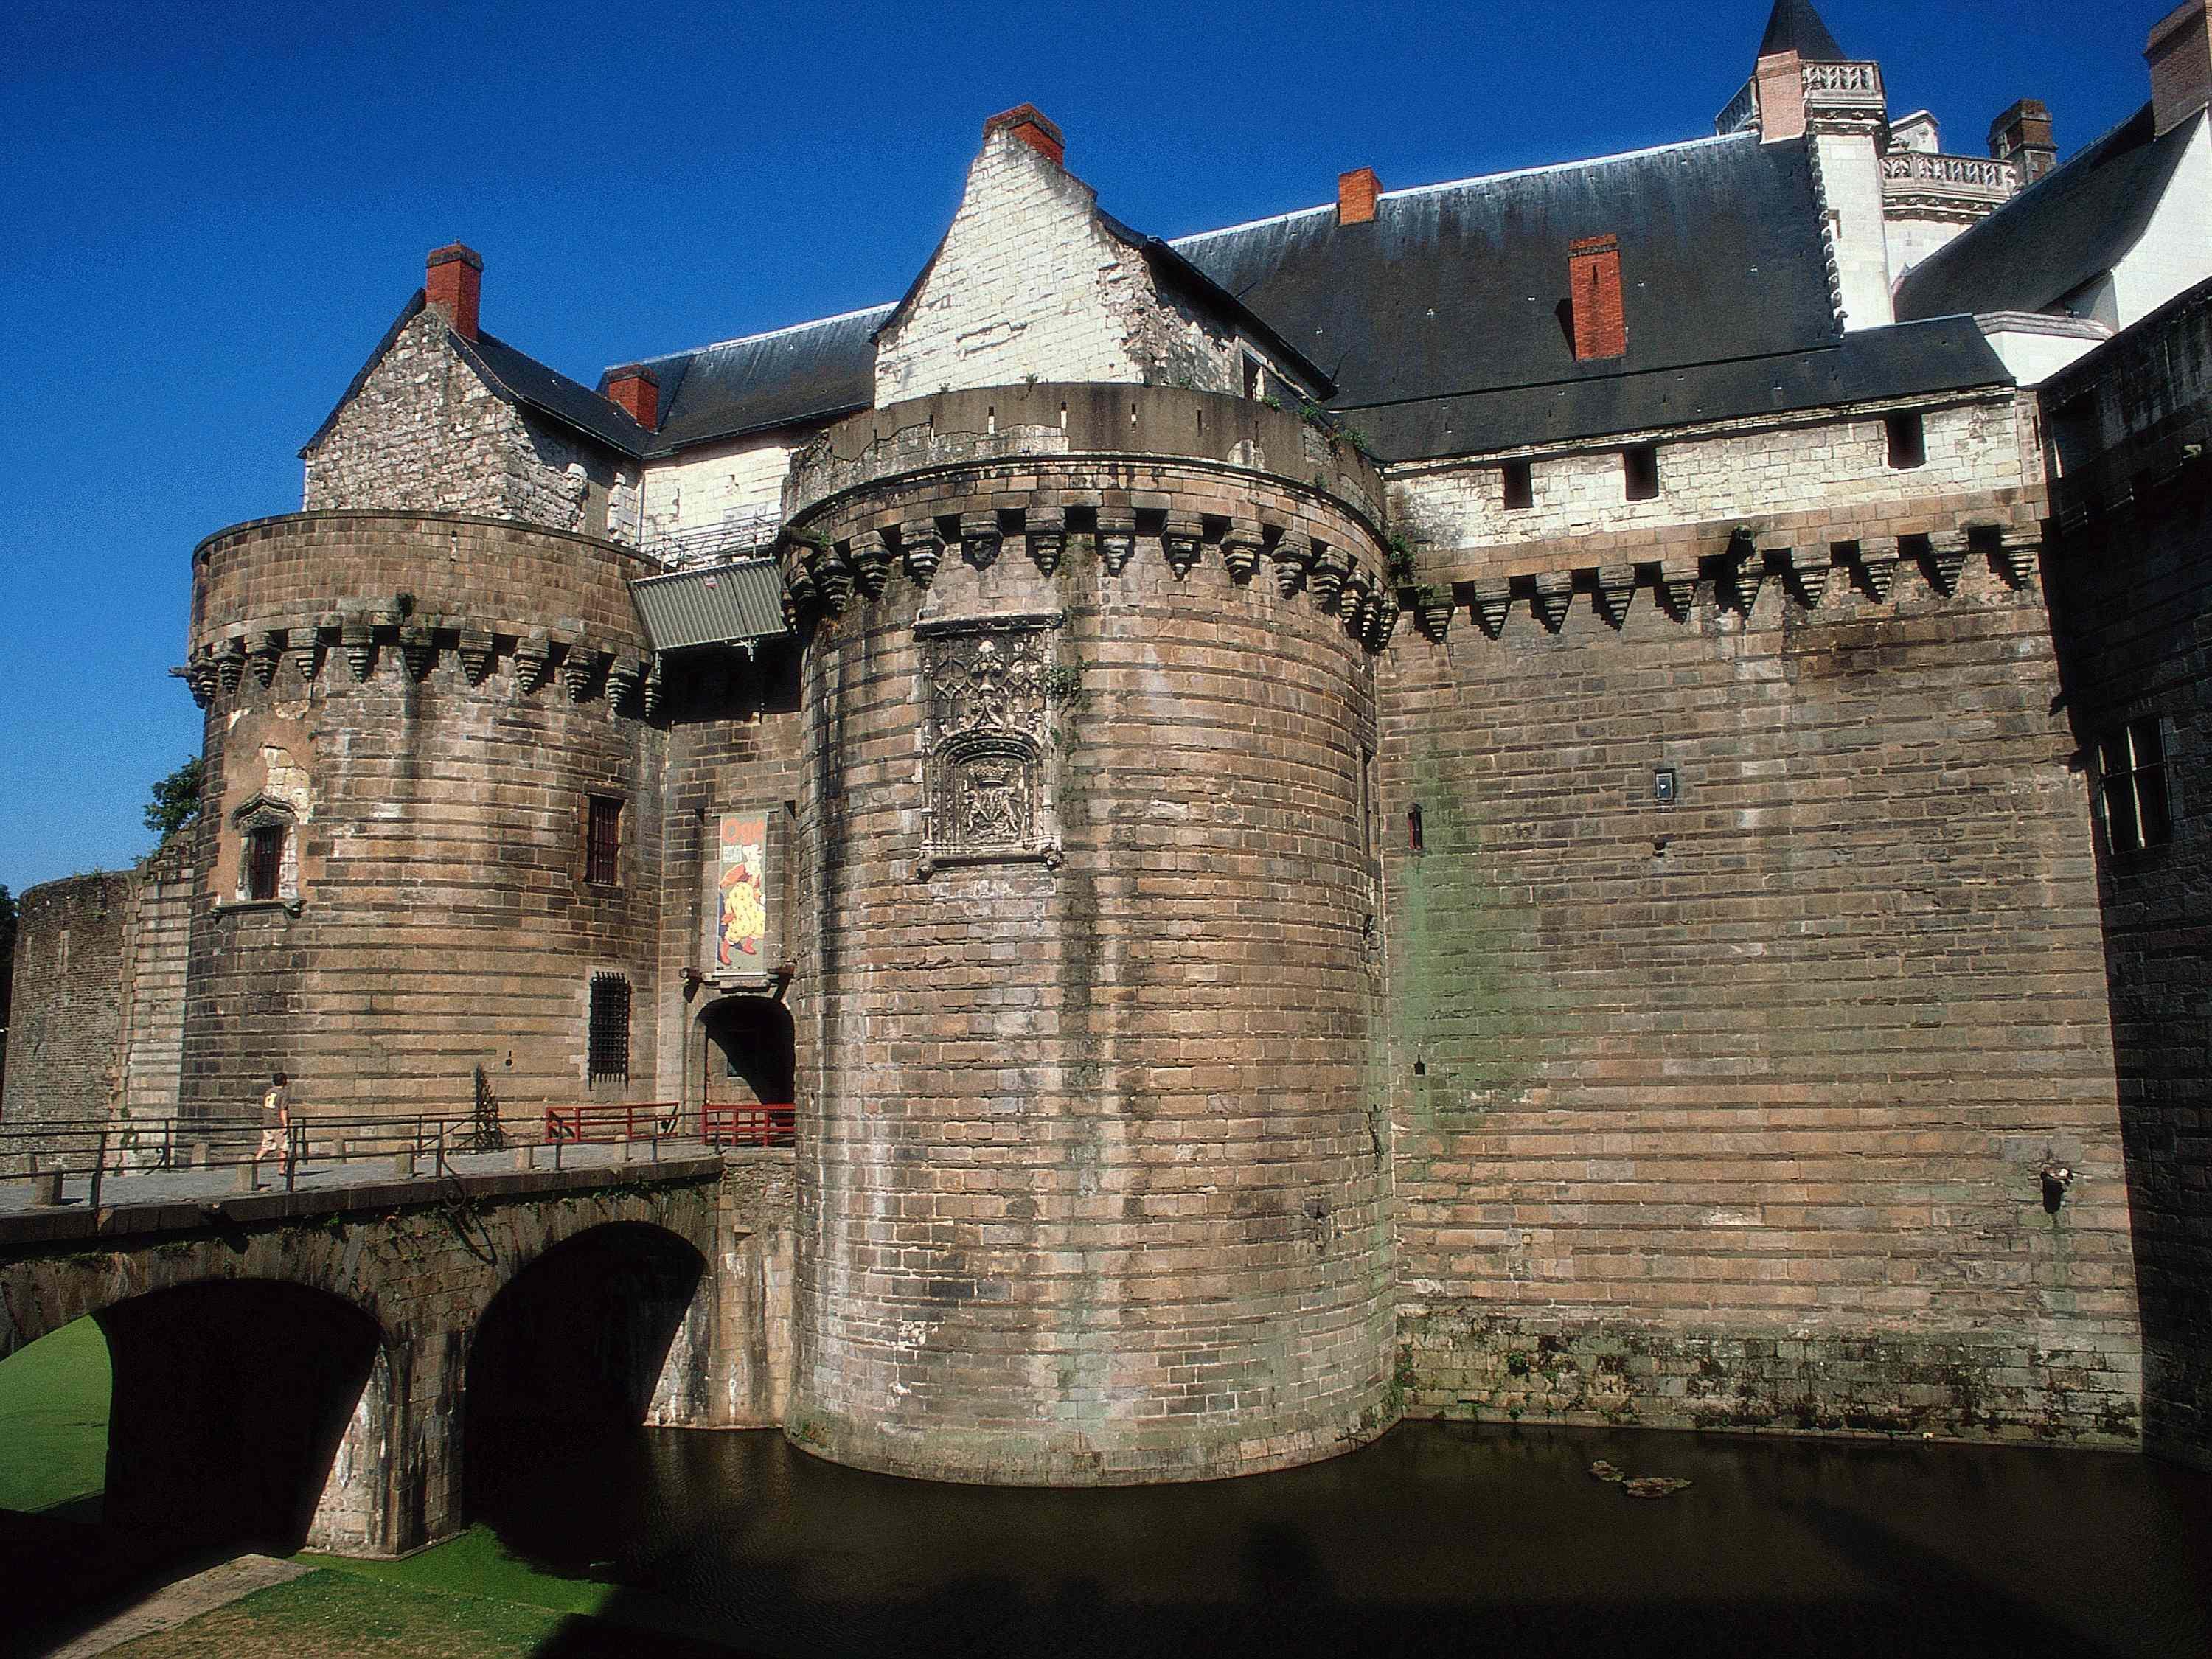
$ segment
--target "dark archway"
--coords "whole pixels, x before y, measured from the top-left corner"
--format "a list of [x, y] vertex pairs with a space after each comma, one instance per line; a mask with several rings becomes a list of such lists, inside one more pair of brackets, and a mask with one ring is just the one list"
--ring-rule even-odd
[[764, 995], [726, 998], [704, 1010], [701, 1018], [705, 1037], [702, 1101], [710, 1105], [789, 1106], [796, 1096], [795, 1024], [787, 1006]]
[[550, 1249], [516, 1276], [488, 1308], [471, 1346], [466, 1376], [464, 1463], [467, 1515], [489, 1524], [510, 1547], [540, 1560], [586, 1566], [617, 1548], [624, 1498], [638, 1465], [638, 1440], [647, 1410], [705, 1269], [705, 1260], [693, 1245], [659, 1228], [635, 1223], [597, 1226]]
[[0, 1516], [9, 1613], [28, 1628], [49, 1619], [74, 1621], [123, 1586], [172, 1577], [177, 1570], [252, 1549], [286, 1555], [303, 1547], [349, 1420], [374, 1371], [382, 1338], [377, 1322], [360, 1309], [329, 1293], [275, 1280], [223, 1280], [191, 1284], [119, 1301], [53, 1334], [67, 1342], [79, 1327], [96, 1326], [106, 1348], [105, 1489], [97, 1496], [42, 1514]]

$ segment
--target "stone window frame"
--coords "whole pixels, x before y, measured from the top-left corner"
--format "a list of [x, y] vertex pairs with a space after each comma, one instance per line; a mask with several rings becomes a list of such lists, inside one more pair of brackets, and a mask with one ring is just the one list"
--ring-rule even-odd
[[[232, 812], [229, 823], [239, 842], [234, 897], [227, 908], [282, 907], [297, 915], [302, 903], [300, 887], [298, 814], [289, 804], [270, 795], [257, 793]], [[255, 893], [253, 884], [253, 853], [257, 837], [272, 832], [280, 836], [274, 893]]]

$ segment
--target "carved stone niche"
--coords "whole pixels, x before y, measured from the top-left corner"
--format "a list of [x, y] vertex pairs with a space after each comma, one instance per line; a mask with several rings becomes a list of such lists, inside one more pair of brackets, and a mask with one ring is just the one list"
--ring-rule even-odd
[[1038, 861], [1054, 868], [1062, 860], [1046, 757], [1051, 709], [1052, 637], [1064, 618], [1056, 613], [924, 623], [916, 627], [924, 684], [925, 831], [916, 872], [925, 879], [941, 866]]

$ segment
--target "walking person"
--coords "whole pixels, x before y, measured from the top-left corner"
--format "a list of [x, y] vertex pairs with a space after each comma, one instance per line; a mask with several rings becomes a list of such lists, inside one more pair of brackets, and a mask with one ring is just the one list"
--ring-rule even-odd
[[280, 1171], [287, 1157], [289, 1122], [289, 1078], [282, 1070], [273, 1073], [271, 1085], [264, 1091], [261, 1103], [261, 1137], [252, 1163], [256, 1166], [256, 1187], [259, 1186], [258, 1166], [264, 1158], [273, 1155], [278, 1158]]

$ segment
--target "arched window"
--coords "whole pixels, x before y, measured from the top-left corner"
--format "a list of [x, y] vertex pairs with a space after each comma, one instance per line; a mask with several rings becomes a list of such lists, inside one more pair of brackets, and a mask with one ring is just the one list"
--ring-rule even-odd
[[236, 898], [240, 902], [292, 902], [298, 898], [296, 816], [288, 804], [258, 794], [234, 811], [231, 820], [239, 837], [240, 853]]

